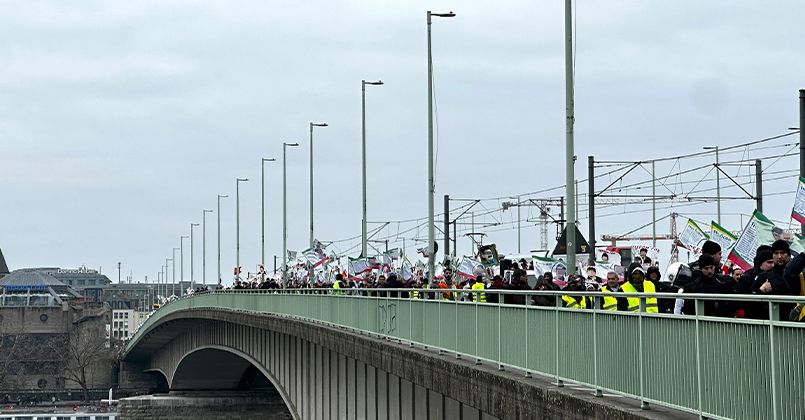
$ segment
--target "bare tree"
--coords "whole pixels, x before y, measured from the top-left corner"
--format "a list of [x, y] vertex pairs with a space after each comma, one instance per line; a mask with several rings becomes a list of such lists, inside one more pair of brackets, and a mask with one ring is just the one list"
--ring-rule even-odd
[[113, 351], [108, 346], [108, 342], [104, 330], [104, 324], [89, 322], [78, 322], [70, 325], [66, 341], [58, 344], [64, 361], [63, 376], [65, 380], [76, 383], [82, 390], [85, 400], [89, 400], [89, 385], [95, 369], [99, 364], [104, 363], [110, 364]]
[[23, 373], [23, 366], [20, 362], [28, 351], [30, 351], [29, 338], [25, 333], [21, 325], [14, 326], [9, 322], [2, 322], [2, 316], [0, 316], [0, 389], [11, 389], [17, 386], [16, 377]]

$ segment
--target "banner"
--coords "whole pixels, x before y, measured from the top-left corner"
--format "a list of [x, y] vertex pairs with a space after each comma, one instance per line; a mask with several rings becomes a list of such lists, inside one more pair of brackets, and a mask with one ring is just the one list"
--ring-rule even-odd
[[710, 240], [720, 245], [722, 250], [722, 255], [721, 264], [725, 264], [728, 260], [729, 253], [736, 241], [737, 237], [714, 221], [711, 221], [711, 227]]
[[386, 252], [393, 260], [399, 260], [401, 257], [402, 253], [400, 248], [393, 248]]
[[387, 253], [385, 253], [376, 257], [377, 260], [380, 264], [380, 270], [384, 272], [390, 272], [392, 267], [393, 259], [391, 255]]
[[491, 267], [499, 265], [497, 249], [495, 244], [481, 245], [478, 250], [478, 256], [484, 267]]
[[559, 279], [565, 279], [567, 268], [565, 262], [560, 259], [533, 256], [532, 258], [535, 274], [538, 277], [543, 275], [549, 272], [553, 274], [554, 280]]
[[799, 179], [799, 183], [792, 212], [792, 218], [796, 220], [801, 224], [805, 224], [805, 178], [801, 177]]
[[456, 274], [465, 278], [471, 279], [475, 279], [476, 276], [484, 272], [484, 268], [482, 264], [478, 261], [470, 257], [464, 256], [461, 261], [456, 270]]
[[769, 245], [776, 240], [774, 230], [776, 229], [772, 222], [756, 209], [740, 236], [735, 243], [733, 248], [729, 253], [728, 260], [745, 270], [752, 268], [754, 264], [754, 258], [756, 254], [757, 247], [764, 244]]
[[677, 245], [691, 251], [695, 254], [699, 254], [701, 251], [701, 247], [704, 242], [710, 238], [698, 225], [694, 220], [688, 219], [687, 224], [680, 235], [677, 241]]
[[[596, 272], [596, 276], [602, 279], [606, 279], [609, 272], [614, 272], [620, 276], [622, 275], [624, 269], [616, 270], [617, 264], [605, 261], [595, 261], [595, 265], [594, 267]], [[620, 273], [617, 272], [620, 271]]]

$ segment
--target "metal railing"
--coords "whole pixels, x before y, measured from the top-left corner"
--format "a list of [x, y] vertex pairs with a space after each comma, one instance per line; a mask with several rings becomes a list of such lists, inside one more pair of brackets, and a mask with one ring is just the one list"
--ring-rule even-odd
[[[422, 298], [449, 291], [454, 295], [475, 292], [464, 289], [303, 289], [273, 290], [248, 289], [216, 291], [188, 296], [165, 305], [143, 324], [142, 333], [167, 313], [190, 309], [213, 308], [273, 314], [309, 320], [394, 339], [416, 346], [496, 364], [500, 369], [513, 368], [529, 376], [533, 373], [553, 378], [558, 387], [569, 381], [588, 386], [600, 397], [604, 392], [638, 399], [644, 409], [655, 403], [712, 418], [759, 419], [803, 419], [805, 411], [805, 324], [779, 320], [780, 304], [805, 302], [804, 297], [741, 295], [620, 293], [618, 297], [640, 297], [640, 308], [645, 310], [645, 298], [694, 300], [697, 316], [600, 310], [600, 297], [611, 294], [596, 292], [484, 290], [486, 297], [497, 293], [499, 304]], [[704, 316], [706, 301], [761, 302], [769, 308], [770, 320]], [[563, 308], [562, 295], [594, 297], [595, 307], [588, 309]], [[535, 306], [531, 297], [551, 296], [554, 306]], [[521, 295], [527, 304], [505, 304], [504, 295]], [[128, 344], [128, 352], [144, 335], [138, 332]], [[412, 290], [417, 290], [419, 299], [412, 298]]]

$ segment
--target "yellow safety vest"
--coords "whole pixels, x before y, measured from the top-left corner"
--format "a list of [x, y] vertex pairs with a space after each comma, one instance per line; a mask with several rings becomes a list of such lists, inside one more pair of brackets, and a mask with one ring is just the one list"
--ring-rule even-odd
[[411, 295], [413, 299], [419, 299], [419, 293], [418, 289], [414, 289]]
[[[474, 296], [474, 300], [478, 302], [486, 303], [486, 297], [485, 292], [475, 292]], [[483, 290], [486, 288], [485, 287], [484, 283], [480, 282], [479, 283], [475, 283], [470, 287], [474, 290]]]
[[[603, 298], [603, 305], [602, 309], [604, 310], [617, 311], [618, 302], [615, 297], [606, 294]], [[616, 293], [609, 290], [607, 286], [603, 286], [601, 290], [606, 293], [612, 294]]]
[[[652, 297], [653, 298], [646, 298], [645, 308], [647, 313], [658, 313], [658, 306], [656, 298]], [[627, 297], [628, 306], [627, 310], [635, 312], [639, 311], [639, 303], [640, 299], [636, 297]], [[647, 280], [644, 280], [643, 285], [643, 293], [656, 293], [655, 287], [653, 283]], [[635, 288], [630, 282], [626, 282], [621, 287], [622, 291], [628, 293], [638, 293]]]
[[562, 298], [566, 305], [566, 307], [574, 309], [586, 309], [586, 299], [582, 297], [580, 304], [574, 297], [563, 295]]
[[335, 289], [334, 294], [337, 295], [341, 295], [344, 293], [339, 290], [337, 290], [341, 288], [341, 282], [339, 281], [335, 281], [333, 284], [332, 288]]

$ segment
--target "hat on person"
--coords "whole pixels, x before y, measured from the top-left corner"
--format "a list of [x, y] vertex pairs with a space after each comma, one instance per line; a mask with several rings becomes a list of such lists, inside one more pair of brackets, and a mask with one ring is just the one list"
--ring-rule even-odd
[[700, 268], [703, 268], [709, 266], [715, 266], [715, 262], [714, 258], [710, 255], [706, 254], [702, 254], [699, 258], [698, 260], [698, 264]]
[[702, 247], [702, 254], [709, 255], [711, 256], [714, 255], [722, 250], [721, 247], [718, 243], [708, 240], [706, 241], [705, 241]]
[[771, 250], [764, 249], [757, 254], [755, 258], [755, 265], [759, 267], [762, 263], [773, 259], [773, 254]]
[[644, 277], [646, 275], [646, 271], [645, 270], [640, 263], [635, 262], [630, 265], [627, 271], [628, 275], [631, 276], [634, 272], [638, 271], [642, 273], [643, 273]]
[[779, 251], [783, 251], [790, 255], [790, 247], [787, 241], [786, 241], [782, 239], [778, 239], [771, 245], [772, 251], [773, 252]]

